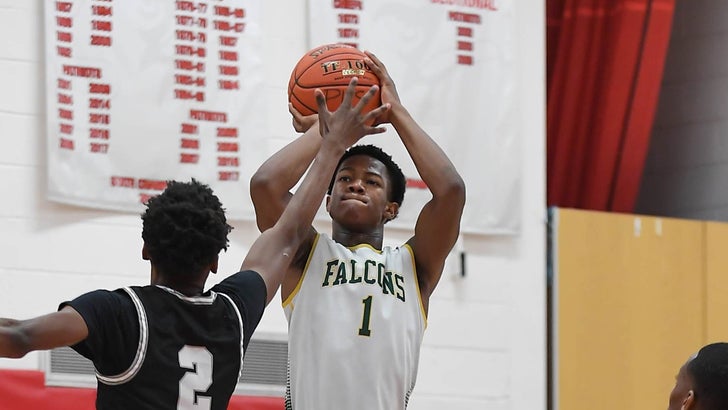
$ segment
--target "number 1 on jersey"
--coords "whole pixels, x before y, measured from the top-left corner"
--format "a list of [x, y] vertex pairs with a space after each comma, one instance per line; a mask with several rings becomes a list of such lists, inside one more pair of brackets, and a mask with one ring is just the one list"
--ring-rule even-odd
[[373, 296], [370, 295], [366, 298], [361, 301], [364, 305], [364, 309], [361, 328], [359, 330], [358, 334], [362, 336], [371, 336], [371, 331], [369, 328], [372, 302]]

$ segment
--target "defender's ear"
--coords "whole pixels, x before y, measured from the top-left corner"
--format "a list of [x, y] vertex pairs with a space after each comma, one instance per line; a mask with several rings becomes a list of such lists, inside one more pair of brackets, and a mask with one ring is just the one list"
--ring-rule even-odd
[[694, 408], [695, 406], [695, 395], [693, 390], [689, 390], [687, 395], [683, 401], [681, 408], [681, 410], [689, 410]]
[[325, 198], [326, 204], [325, 208], [327, 213], [330, 213], [330, 209], [331, 195], [327, 194]]
[[147, 249], [146, 243], [144, 243], [142, 250], [142, 259], [145, 260], [151, 260], [149, 253]]
[[215, 258], [214, 260], [210, 266], [210, 271], [213, 273], [217, 273], [218, 268], [219, 256], [215, 256]]

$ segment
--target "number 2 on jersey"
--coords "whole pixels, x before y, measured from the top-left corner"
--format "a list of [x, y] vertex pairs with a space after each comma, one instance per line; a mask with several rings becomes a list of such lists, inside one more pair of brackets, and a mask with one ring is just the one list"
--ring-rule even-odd
[[179, 365], [183, 368], [188, 370], [181, 379], [179, 383], [179, 396], [177, 410], [190, 410], [194, 409], [205, 410], [209, 410], [211, 405], [211, 398], [197, 394], [206, 392], [212, 383], [213, 363], [213, 359], [212, 355], [205, 347], [185, 345], [178, 353]]
[[370, 324], [371, 308], [373, 297], [371, 295], [361, 301], [364, 305], [362, 323], [361, 327], [359, 330], [358, 334], [362, 336], [371, 336], [371, 331], [369, 327]]

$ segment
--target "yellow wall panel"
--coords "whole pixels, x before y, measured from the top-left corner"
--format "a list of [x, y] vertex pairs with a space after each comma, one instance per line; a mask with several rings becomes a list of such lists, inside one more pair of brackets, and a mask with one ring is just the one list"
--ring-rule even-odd
[[706, 310], [706, 344], [718, 341], [728, 341], [728, 224], [711, 222], [706, 224], [707, 228], [706, 267], [707, 274], [705, 294]]
[[556, 410], [637, 410], [665, 408], [674, 377], [681, 363], [702, 344], [704, 332], [704, 304], [700, 303], [704, 292], [704, 224], [700, 222], [600, 212], [558, 209], [555, 224], [556, 230], [554, 272], [554, 326]]

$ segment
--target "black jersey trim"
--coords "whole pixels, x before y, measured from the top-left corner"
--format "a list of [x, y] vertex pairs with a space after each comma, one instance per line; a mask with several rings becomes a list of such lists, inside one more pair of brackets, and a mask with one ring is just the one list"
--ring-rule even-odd
[[[243, 325], [242, 316], [237, 306], [229, 296], [223, 293], [218, 293], [230, 303], [234, 310], [237, 316], [239, 325], [240, 333], [240, 366], [238, 374], [238, 379], [239, 381], [242, 375], [244, 356], [244, 330]], [[214, 294], [217, 292], [210, 292]]]
[[131, 298], [136, 308], [139, 322], [139, 341], [135, 357], [128, 369], [122, 373], [112, 376], [105, 376], [96, 371], [96, 376], [99, 382], [108, 385], [117, 385], [126, 383], [136, 376], [145, 360], [149, 335], [147, 318], [145, 310], [139, 298], [133, 290], [127, 286], [122, 289], [127, 292]]

